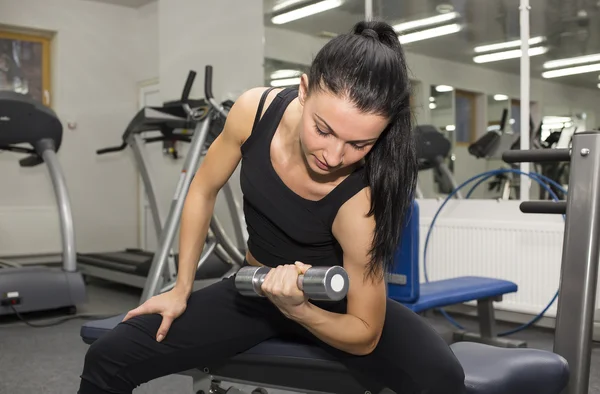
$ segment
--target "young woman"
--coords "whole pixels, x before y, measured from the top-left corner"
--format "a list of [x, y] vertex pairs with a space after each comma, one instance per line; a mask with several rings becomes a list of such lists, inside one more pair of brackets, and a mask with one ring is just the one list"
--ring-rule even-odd
[[[423, 319], [401, 305], [386, 298], [385, 273], [389, 271], [401, 234], [401, 228], [415, 189], [417, 168], [409, 102], [410, 86], [404, 54], [393, 28], [382, 22], [359, 22], [349, 34], [341, 35], [327, 43], [316, 56], [308, 74], [302, 76], [299, 89], [253, 89], [243, 94], [232, 107], [221, 135], [213, 142], [190, 188], [182, 214], [179, 271], [175, 289], [152, 298], [127, 314], [123, 322], [92, 345], [86, 355], [79, 394], [129, 393], [140, 384], [162, 376], [204, 366], [212, 369], [236, 354], [276, 335], [297, 335], [309, 339], [331, 352], [356, 373], [358, 379], [374, 380], [398, 393], [458, 394], [464, 392], [464, 372], [448, 346]], [[235, 289], [233, 277], [192, 293], [193, 276], [203, 247], [217, 194], [240, 162], [245, 217], [249, 235], [246, 263], [272, 267], [262, 287], [267, 298], [243, 297]], [[343, 265], [350, 277], [349, 293], [342, 302], [309, 302], [295, 284], [298, 276], [311, 266]]]

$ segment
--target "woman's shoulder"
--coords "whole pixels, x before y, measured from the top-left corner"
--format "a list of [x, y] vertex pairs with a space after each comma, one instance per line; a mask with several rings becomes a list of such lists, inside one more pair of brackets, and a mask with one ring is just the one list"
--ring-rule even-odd
[[273, 89], [266, 87], [256, 87], [248, 90], [241, 94], [235, 102], [234, 106], [238, 112], [243, 113], [245, 116], [254, 118], [258, 110], [261, 100], [266, 92], [270, 90], [264, 99], [264, 101], [261, 116], [276, 96], [282, 89]]
[[[251, 133], [253, 125], [257, 116], [257, 112], [259, 108], [260, 102], [264, 94], [271, 88], [265, 87], [256, 87], [244, 91], [235, 101], [227, 117], [227, 127], [237, 130], [242, 143]], [[281, 89], [272, 89], [265, 98], [260, 116], [262, 116], [273, 100]]]

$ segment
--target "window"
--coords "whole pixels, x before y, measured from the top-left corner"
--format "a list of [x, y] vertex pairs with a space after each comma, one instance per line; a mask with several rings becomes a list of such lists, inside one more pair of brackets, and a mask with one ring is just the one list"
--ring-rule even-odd
[[466, 145], [470, 144], [476, 140], [477, 136], [476, 105], [476, 93], [459, 90], [456, 90], [455, 95], [455, 116], [456, 122], [455, 139], [456, 145]]
[[29, 96], [49, 106], [51, 102], [50, 69], [50, 45], [51, 39], [47, 37], [2, 31], [0, 29], [0, 90], [6, 90], [18, 92]]

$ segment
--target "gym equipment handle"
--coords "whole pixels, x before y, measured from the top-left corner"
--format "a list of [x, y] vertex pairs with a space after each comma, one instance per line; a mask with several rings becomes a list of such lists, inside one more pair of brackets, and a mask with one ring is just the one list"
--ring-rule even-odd
[[520, 210], [524, 213], [533, 213], [562, 214], [566, 214], [566, 207], [567, 205], [565, 201], [554, 202], [552, 201], [525, 201], [520, 204]]
[[190, 70], [182, 93], [181, 100], [182, 103], [187, 103], [196, 76], [196, 72], [192, 70]]
[[127, 148], [127, 143], [125, 142], [123, 142], [120, 146], [110, 147], [98, 150], [95, 152], [99, 155], [121, 151]]
[[[349, 283], [347, 272], [340, 266], [334, 266], [330, 267], [312, 267], [306, 271], [305, 275], [299, 275], [297, 285], [310, 299], [324, 301], [338, 301], [342, 299], [347, 295]], [[264, 266], [259, 267], [253, 266], [245, 266], [238, 271], [235, 277], [235, 284], [236, 288], [241, 295], [256, 297], [264, 297], [261, 287], [267, 275], [271, 268]]]
[[211, 65], [207, 65], [205, 68], [205, 96], [206, 100], [211, 100], [209, 99], [214, 98], [212, 91], [212, 73], [213, 69]]
[[568, 162], [571, 158], [569, 149], [531, 149], [529, 150], [511, 150], [505, 151], [502, 155], [502, 159], [507, 163], [515, 163], [528, 162], [533, 163], [554, 162], [552, 163], [561, 162]]

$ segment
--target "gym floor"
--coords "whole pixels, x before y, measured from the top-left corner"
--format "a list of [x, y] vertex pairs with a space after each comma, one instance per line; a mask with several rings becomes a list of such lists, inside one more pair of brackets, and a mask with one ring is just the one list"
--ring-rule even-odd
[[[26, 325], [15, 318], [0, 318], [0, 394], [32, 394], [36, 393], [55, 394], [76, 393], [84, 356], [88, 346], [81, 341], [79, 331], [84, 319], [73, 319], [51, 327], [35, 328]], [[112, 315], [125, 312], [136, 306], [141, 293], [135, 289], [99, 281], [93, 281], [88, 286], [88, 303], [80, 307], [78, 314]], [[158, 379], [143, 385], [134, 394], [192, 393], [190, 377], [175, 375]], [[513, 336], [527, 341], [529, 347], [552, 351], [553, 332], [549, 330], [530, 328]], [[595, 344], [592, 353], [592, 362], [589, 394], [600, 394], [600, 344]], [[442, 317], [437, 315], [427, 318], [445, 338], [453, 327]], [[35, 324], [41, 324], [60, 319], [65, 316], [45, 313], [26, 316], [28, 320]], [[463, 317], [455, 317], [460, 323], [475, 331], [477, 326], [476, 321]], [[499, 330], [506, 330], [513, 327], [500, 323]], [[283, 393], [276, 390], [269, 390], [270, 394]]]

